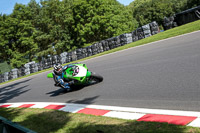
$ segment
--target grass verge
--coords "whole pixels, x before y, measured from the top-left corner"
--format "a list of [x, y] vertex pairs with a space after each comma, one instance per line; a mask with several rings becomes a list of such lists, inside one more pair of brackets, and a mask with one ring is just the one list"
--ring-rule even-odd
[[76, 114], [63, 112], [55, 110], [40, 109], [22, 108], [0, 108], [0, 112], [1, 116], [18, 123], [19, 124], [23, 126], [39, 133], [148, 133], [200, 133], [200, 128], [189, 127], [185, 126], [179, 126], [165, 123], [147, 122], [140, 122], [133, 120], [127, 120], [111, 118], [100, 116], [96, 116], [81, 114]]
[[[137, 46], [153, 42], [165, 39], [176, 36], [192, 32], [200, 30], [200, 20], [197, 21], [180, 26], [166, 31], [144, 39], [128, 44], [111, 50], [92, 56], [79, 60], [73, 62], [69, 62], [71, 63], [83, 61], [89, 59], [100, 56], [111, 53], [122, 50]], [[31, 74], [26, 76], [20, 77], [16, 79], [10, 80], [6, 82], [0, 83], [0, 85], [2, 85], [16, 80], [20, 79], [40, 73], [47, 71], [52, 70], [52, 68], [48, 68], [50, 69], [47, 69], [34, 73]], [[68, 62], [67, 64], [69, 64]]]

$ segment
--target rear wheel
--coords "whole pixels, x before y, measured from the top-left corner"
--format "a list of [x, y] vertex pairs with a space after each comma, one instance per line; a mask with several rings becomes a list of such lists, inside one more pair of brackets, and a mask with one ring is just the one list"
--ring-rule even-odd
[[102, 82], [103, 81], [103, 77], [100, 75], [93, 72], [91, 74], [90, 80], [93, 81], [98, 82]]

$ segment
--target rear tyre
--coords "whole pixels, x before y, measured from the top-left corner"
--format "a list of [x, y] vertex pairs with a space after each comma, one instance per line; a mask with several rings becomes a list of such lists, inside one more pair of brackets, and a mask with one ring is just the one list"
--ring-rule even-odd
[[97, 82], [102, 82], [103, 81], [103, 77], [100, 75], [92, 72], [91, 75], [91, 80]]

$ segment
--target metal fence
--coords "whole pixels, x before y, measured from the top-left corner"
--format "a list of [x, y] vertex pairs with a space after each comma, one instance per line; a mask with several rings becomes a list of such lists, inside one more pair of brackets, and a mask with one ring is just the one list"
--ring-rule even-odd
[[0, 116], [0, 133], [36, 133], [36, 132], [26, 128], [16, 123], [12, 122], [5, 118]]

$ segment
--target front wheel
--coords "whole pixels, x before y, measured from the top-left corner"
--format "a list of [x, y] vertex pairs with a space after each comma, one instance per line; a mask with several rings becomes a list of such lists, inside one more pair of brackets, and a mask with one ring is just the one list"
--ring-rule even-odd
[[102, 82], [103, 81], [103, 77], [100, 75], [93, 72], [91, 74], [90, 80], [97, 82]]

